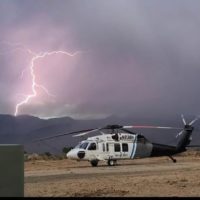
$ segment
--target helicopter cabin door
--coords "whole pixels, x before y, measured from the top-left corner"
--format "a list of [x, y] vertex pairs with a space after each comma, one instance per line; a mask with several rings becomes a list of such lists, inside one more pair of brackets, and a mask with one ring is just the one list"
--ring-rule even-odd
[[121, 145], [122, 149], [121, 147], [122, 152], [122, 156], [120, 156], [124, 159], [128, 159], [129, 157], [129, 151], [130, 145], [128, 143], [124, 142], [122, 142]]
[[87, 148], [87, 155], [90, 160], [96, 159], [97, 157], [97, 153], [96, 153], [98, 150], [98, 146], [96, 142], [90, 142]]
[[99, 157], [102, 159], [108, 159], [108, 143], [102, 142], [103, 143], [99, 143]]
[[129, 158], [129, 147], [128, 143], [124, 142], [120, 143], [122, 142], [117, 142], [113, 144], [114, 156], [114, 158], [119, 159], [125, 159]]
[[107, 146], [109, 150], [108, 153], [109, 151], [109, 158], [112, 159], [121, 159], [122, 156], [121, 145], [119, 142], [114, 142], [116, 143], [107, 143]]

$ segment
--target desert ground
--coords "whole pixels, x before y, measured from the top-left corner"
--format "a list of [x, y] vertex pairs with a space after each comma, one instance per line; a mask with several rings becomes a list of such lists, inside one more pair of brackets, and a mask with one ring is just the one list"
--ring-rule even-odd
[[200, 197], [200, 153], [195, 151], [190, 151], [174, 157], [177, 159], [177, 163], [173, 163], [168, 157], [163, 157], [139, 159], [123, 161], [118, 161], [118, 165], [111, 167], [106, 165], [108, 164], [100, 160], [98, 167], [91, 167], [90, 163], [86, 161], [75, 161], [67, 159], [57, 160], [33, 160], [25, 162], [25, 181], [24, 196], [27, 197], [106, 197], [110, 196], [115, 197], [176, 197]]

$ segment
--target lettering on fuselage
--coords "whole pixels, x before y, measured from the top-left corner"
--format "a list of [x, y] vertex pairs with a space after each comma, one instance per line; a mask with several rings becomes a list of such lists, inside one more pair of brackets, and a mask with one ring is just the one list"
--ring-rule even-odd
[[135, 139], [135, 137], [131, 135], [123, 135], [118, 138], [121, 140], [131, 140]]

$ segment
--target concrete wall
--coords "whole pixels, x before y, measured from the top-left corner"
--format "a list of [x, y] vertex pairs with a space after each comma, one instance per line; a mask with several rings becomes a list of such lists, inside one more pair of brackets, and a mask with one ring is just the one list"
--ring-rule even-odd
[[22, 145], [8, 144], [0, 144], [0, 197], [23, 197], [24, 195], [24, 150]]

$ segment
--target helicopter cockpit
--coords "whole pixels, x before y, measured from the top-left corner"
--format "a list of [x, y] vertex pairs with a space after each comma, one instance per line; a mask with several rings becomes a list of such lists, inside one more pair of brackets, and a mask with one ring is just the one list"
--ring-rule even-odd
[[89, 143], [85, 141], [81, 142], [76, 146], [75, 145], [74, 149], [86, 149]]
[[74, 149], [79, 149], [92, 150], [96, 150], [97, 148], [97, 147], [96, 143], [92, 141], [91, 142], [85, 141], [83, 141], [76, 146], [75, 147]]
[[92, 141], [83, 141], [80, 143], [67, 153], [67, 157], [73, 159], [83, 159], [81, 158], [85, 157], [86, 150], [87, 151], [97, 150], [97, 146], [96, 142]]

